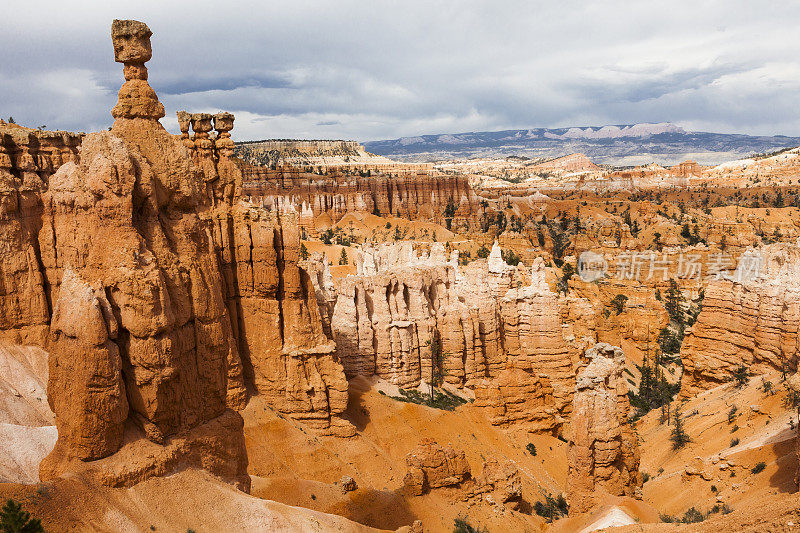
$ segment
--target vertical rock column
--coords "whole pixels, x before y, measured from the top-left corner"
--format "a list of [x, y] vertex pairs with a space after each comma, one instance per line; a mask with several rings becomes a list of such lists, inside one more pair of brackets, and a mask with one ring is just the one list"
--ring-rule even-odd
[[627, 387], [623, 377], [624, 355], [621, 349], [604, 343], [598, 343], [584, 352], [589, 364], [578, 372], [572, 415], [572, 435], [569, 443], [567, 493], [571, 512], [584, 513], [593, 507], [602, 493], [618, 496], [629, 496], [641, 498], [642, 479], [638, 470], [639, 456], [637, 436], [628, 422], [628, 412]]
[[218, 157], [217, 166], [219, 181], [214, 191], [218, 200], [224, 200], [226, 203], [231, 204], [235, 195], [241, 184], [241, 173], [231, 158], [235, 145], [230, 132], [233, 128], [234, 122], [234, 115], [227, 112], [218, 113], [213, 117], [214, 127], [218, 134], [215, 143]]

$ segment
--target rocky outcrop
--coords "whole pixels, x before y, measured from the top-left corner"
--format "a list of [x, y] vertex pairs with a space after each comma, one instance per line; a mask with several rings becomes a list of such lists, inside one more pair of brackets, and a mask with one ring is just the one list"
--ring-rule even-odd
[[573, 351], [563, 340], [558, 300], [546, 282], [544, 264], [540, 257], [533, 265], [530, 284], [521, 288], [522, 272], [506, 264], [496, 243], [488, 261], [476, 261], [462, 268], [453, 256], [448, 262], [443, 245], [435, 243], [428, 255], [419, 258], [410, 243], [399, 243], [375, 249], [365, 248], [357, 264], [357, 275], [341, 279], [334, 289], [326, 286], [325, 266], [315, 266], [318, 301], [324, 309], [335, 292], [335, 305], [330, 324], [337, 350], [349, 378], [356, 375], [378, 376], [404, 388], [417, 387], [423, 381], [429, 383], [434, 371], [437, 383], [445, 383], [474, 391], [476, 406], [486, 408], [491, 423], [497, 425], [523, 424], [532, 432], [554, 433], [560, 429], [571, 410], [574, 370]]
[[386, 246], [376, 251], [367, 250], [357, 266], [359, 275], [346, 277], [338, 284], [336, 303], [331, 322], [336, 348], [348, 375], [376, 375], [403, 387], [416, 387], [423, 380], [430, 383], [433, 369], [442, 376], [443, 381], [460, 386], [472, 383], [485, 373], [483, 346], [477, 312], [468, 307], [456, 293], [457, 260], [445, 261], [444, 248], [440, 245], [434, 247], [429, 258], [417, 258], [411, 244]]
[[512, 366], [493, 377], [480, 380], [474, 387], [475, 400], [474, 405], [485, 409], [490, 423], [494, 425], [505, 426], [521, 423], [529, 432], [555, 434], [563, 422], [555, 406], [551, 381], [545, 375]]
[[501, 312], [503, 320], [503, 346], [514, 366], [549, 381], [552, 386], [554, 403], [557, 410], [566, 417], [571, 410], [572, 396], [574, 388], [574, 363], [571, 351], [564, 340], [561, 327], [560, 310], [556, 294], [551, 291], [544, 278], [545, 273], [542, 258], [537, 258], [532, 269], [531, 286], [510, 289], [500, 301]]
[[232, 114], [179, 113], [180, 136], [169, 135], [159, 122], [165, 111], [148, 82], [146, 63], [151, 57], [150, 30], [140, 21], [115, 21], [111, 28], [116, 61], [123, 63], [125, 80], [112, 114], [116, 118], [112, 130], [81, 136], [62, 135], [47, 145], [46, 155], [34, 160], [34, 147], [44, 154], [43, 132], [19, 134], [13, 125], [3, 125], [0, 159], [0, 232], [3, 244], [0, 331], [5, 339], [47, 345], [50, 352], [48, 394], [58, 428], [58, 443], [39, 469], [43, 480], [85, 467], [98, 472], [106, 484], [124, 486], [190, 466], [203, 468], [247, 491], [249, 487], [242, 419], [234, 410], [243, 408], [249, 394], [261, 394], [275, 410], [302, 421], [327, 434], [350, 435], [355, 429], [339, 416], [347, 406], [347, 383], [332, 342], [323, 331], [311, 279], [299, 266], [299, 225], [295, 213], [254, 207], [240, 200], [242, 174], [232, 157]]
[[46, 342], [50, 312], [42, 269], [38, 256], [37, 235], [41, 227], [42, 203], [40, 197], [55, 170], [65, 163], [77, 160], [79, 148], [83, 135], [59, 131], [43, 131], [30, 129], [0, 121], [0, 337], [15, 343], [44, 346]]
[[579, 513], [587, 511], [596, 503], [599, 494], [606, 493], [611, 495], [641, 497], [642, 480], [639, 471], [639, 457], [637, 436], [628, 422], [628, 409], [627, 388], [622, 373], [625, 356], [619, 348], [603, 343], [599, 343], [586, 350], [583, 357], [589, 363], [578, 372], [573, 402], [572, 433], [569, 444], [567, 489], [570, 511]]
[[50, 365], [49, 402], [56, 415], [56, 424], [59, 429], [58, 452], [84, 460], [98, 459], [112, 454], [121, 447], [125, 421], [128, 416], [129, 406], [122, 374], [122, 358], [116, 340], [119, 333], [119, 327], [103, 289], [94, 290], [71, 269], [64, 274], [53, 312]]
[[[164, 110], [148, 83], [145, 62], [150, 58], [149, 29], [137, 21], [114, 21], [112, 32], [116, 60], [124, 63], [125, 81], [112, 114], [117, 118], [111, 131], [87, 135], [82, 145], [80, 163], [65, 163], [51, 178], [44, 200], [43, 229], [39, 236], [43, 265], [54, 305], [50, 336], [49, 398], [59, 430], [58, 444], [39, 469], [42, 479], [48, 479], [72, 468], [73, 459], [92, 460], [112, 455], [121, 449], [125, 420], [133, 421], [153, 443], [163, 444], [179, 433], [203, 432], [207, 423], [230, 432], [222, 440], [243, 443], [240, 416], [226, 409], [229, 361], [235, 349], [221, 287], [221, 278], [208, 225], [200, 214], [209, 200], [198, 186], [203, 177], [178, 139], [166, 132], [158, 121]], [[242, 444], [215, 458], [238, 474], [235, 481], [244, 488], [249, 487]], [[216, 461], [211, 449], [208, 456], [183, 459], [197, 466]], [[123, 479], [140, 480], [137, 475], [119, 474]], [[233, 423], [219, 424], [221, 418], [232, 419]]]
[[469, 488], [467, 497], [480, 499], [503, 508], [507, 506], [511, 509], [518, 509], [523, 500], [522, 484], [519, 470], [513, 461], [500, 461], [492, 456], [484, 461], [481, 473], [475, 478], [473, 486]]
[[236, 251], [222, 253], [235, 259], [234, 272], [236, 283], [232, 293], [234, 313], [238, 318], [237, 335], [248, 381], [279, 411], [308, 423], [321, 431], [344, 435], [354, 432], [351, 425], [338, 417], [347, 407], [347, 384], [342, 366], [335, 355], [335, 345], [324, 333], [313, 285], [307, 272], [299, 267], [299, 235], [296, 220], [292, 214], [280, 215], [261, 209], [239, 205], [231, 210], [231, 229]]
[[705, 290], [701, 314], [685, 338], [681, 351], [684, 372], [680, 397], [688, 397], [729, 380], [733, 371], [742, 364], [752, 372], [757, 373], [773, 369], [795, 371], [798, 367], [800, 312], [800, 245], [779, 243], [748, 250], [740, 257], [738, 266], [731, 279], [711, 282]]
[[449, 446], [442, 447], [432, 439], [423, 439], [421, 443], [406, 456], [407, 472], [404, 479], [405, 490], [411, 495], [421, 495], [433, 489], [442, 487], [457, 486], [470, 478], [470, 468], [467, 462], [463, 451], [457, 451]]

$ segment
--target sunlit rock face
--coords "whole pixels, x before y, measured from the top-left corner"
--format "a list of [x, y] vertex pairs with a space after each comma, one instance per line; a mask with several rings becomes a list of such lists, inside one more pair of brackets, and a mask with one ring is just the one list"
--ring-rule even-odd
[[[115, 118], [112, 130], [86, 135], [33, 131], [3, 123], [0, 141], [0, 224], [7, 259], [1, 267], [6, 279], [18, 279], [13, 291], [5, 291], [0, 322], [1, 338], [48, 347], [50, 351], [48, 397], [58, 428], [58, 443], [40, 467], [42, 480], [85, 467], [102, 471], [106, 484], [128, 485], [187, 464], [202, 467], [245, 490], [250, 489], [241, 418], [235, 411], [244, 407], [250, 393], [262, 394], [273, 408], [326, 434], [351, 435], [354, 428], [340, 416], [347, 406], [347, 383], [332, 340], [324, 334], [310, 276], [298, 266], [299, 232], [296, 212], [263, 209], [240, 201], [241, 171], [231, 158], [234, 116], [224, 112], [215, 115], [179, 113], [180, 137], [169, 134], [159, 122], [165, 111], [149, 84], [145, 62], [151, 58], [150, 31], [141, 21], [115, 21], [111, 28], [116, 61], [123, 63], [124, 82], [112, 114]], [[126, 443], [128, 431], [140, 435], [151, 444]]]
[[711, 282], [706, 289], [701, 313], [686, 337], [681, 350], [681, 358], [685, 369], [680, 396], [688, 397], [729, 380], [733, 371], [743, 364], [753, 373], [774, 369], [790, 372], [796, 371], [798, 363], [798, 330], [800, 326], [800, 245], [777, 243], [748, 250], [743, 254], [731, 279]]
[[623, 377], [624, 354], [619, 348], [603, 343], [599, 343], [586, 350], [583, 357], [585, 365], [577, 374], [573, 406], [572, 433], [569, 444], [567, 490], [570, 512], [586, 512], [597, 503], [604, 493], [617, 496], [631, 496], [641, 498], [642, 479], [639, 470], [639, 453], [636, 433], [628, 421], [629, 405], [627, 395], [627, 386]]

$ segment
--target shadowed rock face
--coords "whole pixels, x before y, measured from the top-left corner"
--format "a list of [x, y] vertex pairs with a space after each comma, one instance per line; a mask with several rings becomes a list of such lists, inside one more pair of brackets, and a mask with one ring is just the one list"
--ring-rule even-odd
[[[262, 210], [238, 201], [241, 173], [231, 159], [233, 114], [190, 115], [196, 136], [172, 136], [162, 127], [163, 107], [147, 81], [145, 62], [150, 58], [150, 31], [143, 22], [116, 20], [111, 28], [116, 61], [124, 63], [125, 82], [120, 91], [112, 130], [81, 136], [26, 130], [14, 125], [0, 125], [0, 224], [7, 260], [0, 265], [6, 278], [20, 280], [9, 290], [4, 289], [0, 333], [5, 339], [48, 346], [50, 353], [49, 399], [59, 431], [58, 444], [41, 466], [42, 480], [85, 467], [101, 471], [107, 485], [127, 485], [189, 465], [200, 466], [248, 491], [249, 487], [241, 417], [234, 410], [243, 408], [249, 394], [263, 394], [276, 410], [304, 421], [325, 434], [349, 435], [354, 428], [338, 416], [347, 405], [347, 384], [330, 339], [324, 335], [309, 276], [298, 267], [299, 239], [296, 214]], [[141, 450], [147, 461], [130, 450]], [[151, 442], [135, 440], [138, 433]], [[208, 134], [216, 126], [217, 138]]]
[[569, 445], [567, 489], [570, 512], [587, 512], [597, 501], [598, 496], [603, 493], [619, 496], [625, 495], [641, 498], [642, 479], [639, 470], [639, 457], [637, 437], [634, 430], [628, 422], [628, 409], [627, 388], [622, 373], [625, 356], [619, 348], [603, 343], [599, 343], [586, 350], [584, 357], [589, 363], [578, 372], [573, 404], [572, 433]]
[[493, 425], [523, 424], [532, 432], [553, 433], [559, 431], [571, 409], [574, 379], [573, 351], [563, 340], [557, 295], [547, 286], [542, 259], [534, 263], [529, 286], [521, 286], [522, 274], [502, 260], [497, 243], [488, 262], [476, 262], [461, 268], [455, 253], [448, 261], [442, 244], [434, 244], [428, 256], [417, 257], [410, 243], [399, 243], [365, 250], [357, 262], [357, 275], [341, 279], [336, 285], [325, 277], [326, 266], [314, 266], [319, 306], [327, 310], [334, 301], [331, 324], [337, 351], [348, 375], [378, 376], [402, 387], [417, 387], [423, 381], [430, 383], [432, 366], [436, 366], [442, 382], [471, 390], [475, 393], [475, 405], [487, 409]]

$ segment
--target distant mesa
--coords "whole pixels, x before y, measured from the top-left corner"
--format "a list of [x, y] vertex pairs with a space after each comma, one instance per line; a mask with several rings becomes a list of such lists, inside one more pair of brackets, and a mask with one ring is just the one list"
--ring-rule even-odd
[[712, 165], [740, 158], [753, 153], [771, 152], [777, 149], [800, 145], [800, 137], [772, 136], [758, 136], [687, 131], [671, 122], [618, 125], [590, 126], [559, 128], [538, 128], [514, 130], [435, 134], [365, 142], [364, 146], [369, 152], [407, 162], [424, 162], [481, 157], [525, 156], [531, 158], [556, 158], [579, 152], [599, 164], [627, 166], [655, 163], [671, 166], [691, 158], [701, 164]]

